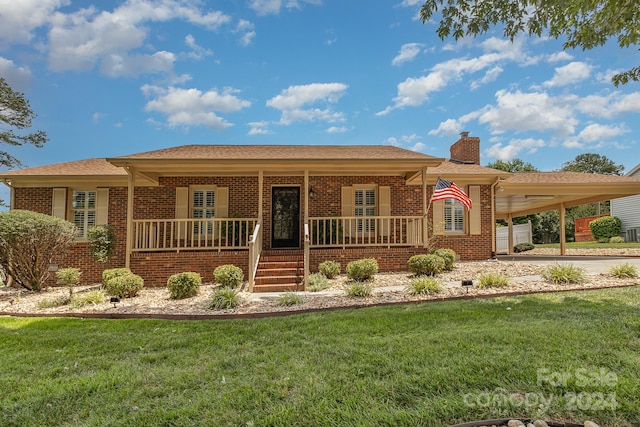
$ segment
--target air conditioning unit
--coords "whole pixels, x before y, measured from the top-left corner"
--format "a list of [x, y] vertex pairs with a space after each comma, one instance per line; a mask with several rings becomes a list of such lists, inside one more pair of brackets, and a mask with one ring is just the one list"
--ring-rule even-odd
[[628, 228], [626, 231], [626, 241], [629, 242], [640, 242], [640, 227], [634, 227], [632, 228]]

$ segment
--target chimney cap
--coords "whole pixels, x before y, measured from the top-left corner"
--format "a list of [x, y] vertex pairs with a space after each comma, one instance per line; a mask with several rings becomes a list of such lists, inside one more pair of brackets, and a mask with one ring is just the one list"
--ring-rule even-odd
[[464, 138], [468, 137], [470, 132], [468, 131], [462, 131], [461, 133], [460, 131], [460, 135], [463, 139]]

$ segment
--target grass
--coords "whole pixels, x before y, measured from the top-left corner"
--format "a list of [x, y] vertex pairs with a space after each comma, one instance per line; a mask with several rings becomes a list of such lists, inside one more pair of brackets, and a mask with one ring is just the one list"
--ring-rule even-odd
[[[3, 356], [3, 368], [0, 372], [0, 426], [144, 426], [214, 425], [219, 426], [330, 426], [343, 425], [444, 426], [468, 421], [514, 415], [581, 421], [592, 419], [602, 426], [630, 427], [640, 425], [640, 317], [640, 287], [371, 308], [258, 319], [191, 321], [74, 319], [70, 318], [0, 318], [0, 352]], [[518, 406], [522, 399], [496, 399], [484, 406], [483, 396], [519, 396], [526, 395], [552, 397], [547, 414], [540, 414], [538, 405]], [[575, 410], [570, 407], [575, 395], [592, 398], [615, 396], [617, 410], [592, 408], [585, 397]]]
[[486, 273], [480, 275], [478, 279], [478, 288], [497, 288], [504, 287], [508, 286], [509, 282], [509, 278], [501, 273]]
[[[596, 249], [611, 248], [615, 249], [628, 248], [640, 248], [640, 242], [609, 243], [600, 243], [594, 241], [590, 242], [566, 242], [566, 248], [571, 249]], [[560, 249], [560, 243], [553, 243], [551, 244], [535, 244], [535, 248], [555, 248]]]

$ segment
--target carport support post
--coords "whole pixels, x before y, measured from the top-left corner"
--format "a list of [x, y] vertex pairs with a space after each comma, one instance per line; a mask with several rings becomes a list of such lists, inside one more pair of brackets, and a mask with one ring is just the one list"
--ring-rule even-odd
[[511, 255], [513, 251], [513, 244], [514, 240], [513, 231], [513, 218], [511, 213], [509, 213], [508, 216], [507, 220], [508, 224], [508, 254]]
[[559, 232], [560, 238], [560, 254], [561, 256], [565, 255], [566, 251], [566, 241], [565, 218], [565, 208], [564, 203], [561, 203], [559, 208], [560, 224], [560, 228]]

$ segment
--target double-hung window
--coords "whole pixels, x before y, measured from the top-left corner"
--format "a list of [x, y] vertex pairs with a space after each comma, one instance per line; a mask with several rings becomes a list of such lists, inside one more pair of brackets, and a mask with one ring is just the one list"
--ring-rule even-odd
[[358, 217], [365, 217], [365, 219], [357, 219], [357, 231], [360, 233], [364, 233], [375, 232], [376, 221], [375, 218], [367, 219], [366, 217], [376, 217], [376, 193], [375, 189], [356, 189], [354, 195], [354, 215]]
[[[215, 218], [215, 189], [195, 189], [192, 193], [192, 201], [191, 205], [192, 215], [193, 219], [200, 219]], [[213, 229], [213, 225], [212, 221], [195, 221], [194, 233], [199, 235], [206, 234], [212, 234]]]
[[464, 232], [464, 220], [465, 212], [464, 207], [461, 203], [456, 200], [452, 199], [446, 199], [444, 202], [444, 228], [446, 232]]
[[96, 225], [96, 190], [90, 191], [73, 191], [72, 207], [73, 209], [73, 223], [77, 228], [78, 232], [77, 236], [81, 238], [87, 238], [87, 230], [91, 227]]

